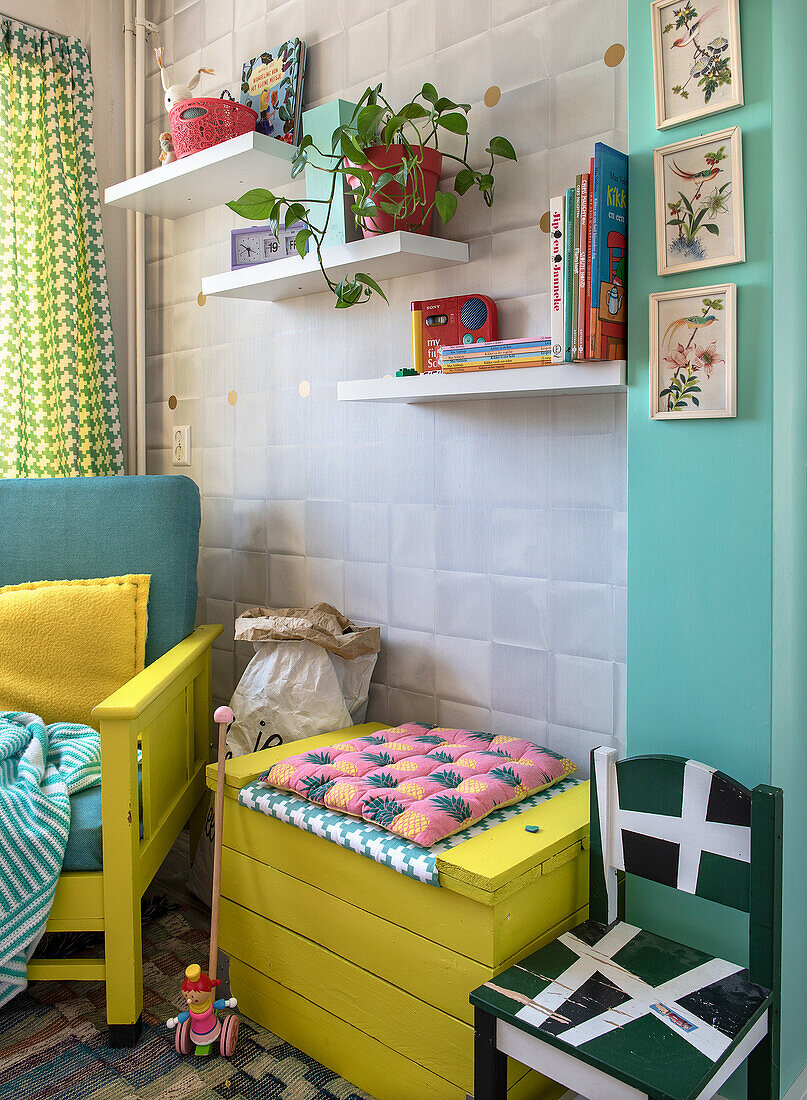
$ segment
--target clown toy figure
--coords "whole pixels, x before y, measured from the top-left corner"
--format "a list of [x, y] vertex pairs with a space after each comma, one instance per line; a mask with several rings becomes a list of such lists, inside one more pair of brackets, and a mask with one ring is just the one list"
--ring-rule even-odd
[[202, 971], [198, 964], [192, 964], [186, 969], [182, 992], [188, 1006], [188, 1011], [181, 1011], [176, 1018], [168, 1019], [166, 1026], [170, 1029], [176, 1028], [175, 1047], [178, 1054], [189, 1054], [194, 1046], [196, 1055], [202, 1056], [210, 1053], [212, 1045], [218, 1040], [220, 1052], [229, 1057], [235, 1049], [238, 1032], [238, 1017], [226, 1016], [221, 1022], [217, 1017], [217, 1010], [236, 1007], [236, 998], [213, 1000], [213, 989], [222, 983], [217, 979], [212, 979]]

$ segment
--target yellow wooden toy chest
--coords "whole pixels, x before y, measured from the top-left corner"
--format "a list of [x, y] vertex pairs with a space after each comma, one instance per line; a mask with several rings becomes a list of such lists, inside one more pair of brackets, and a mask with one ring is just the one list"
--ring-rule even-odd
[[[220, 942], [231, 959], [231, 985], [239, 1010], [379, 1100], [462, 1100], [473, 1091], [473, 1030], [469, 992], [585, 918], [588, 895], [589, 784], [582, 783], [452, 848], [437, 860], [441, 887], [424, 884], [323, 839], [237, 803], [238, 791], [282, 758], [384, 728], [373, 722], [227, 761], [224, 821]], [[517, 1063], [511, 1063], [508, 1096], [513, 1100], [556, 1100], [564, 1090]], [[215, 789], [215, 766], [208, 768], [208, 786]], [[537, 834], [524, 831], [527, 823], [540, 826]]]

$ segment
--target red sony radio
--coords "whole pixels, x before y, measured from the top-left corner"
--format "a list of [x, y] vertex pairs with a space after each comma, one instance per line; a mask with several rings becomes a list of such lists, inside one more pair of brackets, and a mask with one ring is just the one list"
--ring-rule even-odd
[[464, 295], [411, 303], [413, 368], [420, 374], [439, 370], [438, 349], [445, 346], [488, 342], [498, 338], [498, 317], [496, 304], [489, 296], [478, 295]]

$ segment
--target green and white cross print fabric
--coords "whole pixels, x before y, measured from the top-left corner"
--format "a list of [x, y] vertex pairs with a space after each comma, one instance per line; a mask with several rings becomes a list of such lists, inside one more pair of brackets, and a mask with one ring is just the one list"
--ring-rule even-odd
[[471, 996], [474, 1003], [558, 1048], [573, 1048], [580, 1058], [640, 1090], [652, 1083], [652, 1095], [689, 1096], [704, 1081], [771, 1001], [769, 992], [751, 982], [744, 968], [619, 921], [609, 927], [589, 920], [483, 986]]
[[[747, 911], [749, 900], [749, 888], [751, 792], [712, 768], [692, 760], [640, 756], [611, 766], [606, 757], [594, 755], [603, 856], [609, 866]], [[610, 845], [604, 842], [610, 833]]]
[[87, 52], [78, 40], [59, 37], [8, 19], [0, 19], [0, 477], [38, 477], [124, 473], [114, 348], [93, 142], [93, 84]]

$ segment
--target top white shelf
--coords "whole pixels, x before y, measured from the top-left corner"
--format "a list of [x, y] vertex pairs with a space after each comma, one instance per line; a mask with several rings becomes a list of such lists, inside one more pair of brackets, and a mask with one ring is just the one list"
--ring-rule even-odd
[[225, 203], [256, 187], [265, 187], [271, 190], [290, 182], [290, 164], [296, 154], [296, 147], [276, 139], [253, 131], [109, 187], [105, 191], [105, 204], [142, 212], [173, 220]]

